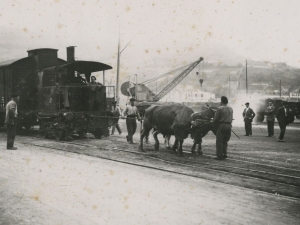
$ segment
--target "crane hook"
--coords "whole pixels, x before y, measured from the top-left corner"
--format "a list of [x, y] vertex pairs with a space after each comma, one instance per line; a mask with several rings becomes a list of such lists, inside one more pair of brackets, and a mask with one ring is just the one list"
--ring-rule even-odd
[[200, 83], [200, 87], [202, 87], [203, 79], [200, 79], [199, 81]]

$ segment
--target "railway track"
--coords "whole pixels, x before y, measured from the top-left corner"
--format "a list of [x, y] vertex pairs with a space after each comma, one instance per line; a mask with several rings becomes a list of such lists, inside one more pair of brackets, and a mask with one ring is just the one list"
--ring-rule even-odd
[[[53, 149], [61, 151], [66, 151], [95, 157], [99, 158], [146, 168], [159, 170], [183, 175], [193, 177], [205, 179], [216, 182], [243, 188], [251, 189], [267, 193], [279, 195], [298, 200], [300, 199], [300, 171], [296, 169], [285, 168], [279, 166], [269, 165], [237, 159], [228, 159], [224, 161], [211, 161], [212, 155], [179, 158], [175, 155], [169, 153], [165, 154], [151, 151], [146, 152], [142, 152], [120, 148], [115, 148], [110, 145], [106, 145], [98, 146], [92, 143], [78, 143], [78, 141], [64, 142], [59, 142], [51, 140], [46, 140], [34, 137], [31, 142], [25, 141], [23, 144]], [[123, 146], [133, 147], [131, 145], [117, 140], [108, 140], [117, 145], [117, 143]], [[184, 156], [194, 156], [185, 151]], [[136, 155], [134, 157], [128, 155]], [[201, 157], [201, 161], [196, 161], [200, 159]]]

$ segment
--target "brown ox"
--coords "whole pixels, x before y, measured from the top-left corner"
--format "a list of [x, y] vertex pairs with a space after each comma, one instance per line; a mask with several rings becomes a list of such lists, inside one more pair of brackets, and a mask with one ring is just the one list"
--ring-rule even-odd
[[[203, 155], [202, 146], [201, 147], [202, 142], [202, 138], [206, 136], [209, 131], [211, 131], [216, 135], [217, 130], [218, 128], [218, 124], [212, 123], [211, 120], [214, 117], [216, 109], [211, 109], [213, 108], [205, 106], [200, 109], [200, 112], [193, 113], [191, 116], [192, 124], [192, 128], [191, 135], [194, 140], [194, 143], [192, 147], [191, 151], [194, 155], [196, 153], [200, 155]], [[195, 151], [196, 147], [197, 143], [198, 145], [197, 152]]]
[[187, 138], [190, 132], [191, 122], [191, 115], [193, 114], [193, 110], [186, 106], [178, 104], [174, 104], [170, 105], [152, 106], [150, 108], [146, 109], [145, 114], [143, 128], [141, 132], [140, 143], [140, 150], [143, 150], [143, 139], [148, 136], [151, 129], [153, 128], [156, 131], [152, 134], [155, 140], [155, 144], [154, 146], [155, 150], [159, 150], [159, 142], [156, 136], [160, 133], [165, 136], [170, 135], [175, 135], [175, 141], [172, 149], [174, 152], [177, 148], [179, 142], [178, 154], [182, 157], [182, 144], [184, 139]]

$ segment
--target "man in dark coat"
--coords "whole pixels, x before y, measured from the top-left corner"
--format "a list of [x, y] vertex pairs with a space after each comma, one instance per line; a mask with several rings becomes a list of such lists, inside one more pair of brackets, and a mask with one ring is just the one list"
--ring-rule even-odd
[[228, 142], [230, 139], [231, 135], [231, 131], [232, 125], [231, 125], [233, 118], [233, 110], [231, 107], [227, 106], [228, 102], [228, 101], [227, 97], [223, 96], [221, 98], [221, 105], [217, 110], [213, 120], [213, 122], [218, 124], [218, 129], [216, 135], [216, 153], [217, 157], [215, 159], [221, 160], [227, 158], [227, 152]]
[[272, 137], [274, 134], [274, 129], [275, 113], [275, 107], [274, 107], [272, 102], [269, 102], [269, 105], [265, 111], [267, 124], [268, 132], [268, 136], [266, 137]]
[[284, 142], [283, 139], [285, 134], [286, 128], [286, 127], [289, 123], [289, 119], [288, 121], [289, 116], [290, 112], [289, 114], [288, 104], [287, 102], [283, 102], [283, 107], [279, 108], [277, 113], [276, 116], [280, 129], [280, 135], [278, 141], [279, 142]]
[[18, 102], [20, 98], [18, 94], [14, 93], [13, 95], [12, 93], [12, 100], [6, 104], [6, 113], [5, 122], [7, 126], [7, 150], [17, 150], [16, 146], [15, 148], [14, 146], [14, 142], [16, 133], [16, 129], [17, 121], [16, 121], [18, 113], [17, 110], [17, 102]]
[[245, 124], [245, 128], [246, 134], [243, 136], [251, 136], [252, 134], [252, 123], [253, 119], [255, 116], [256, 115], [253, 110], [249, 107], [249, 103], [248, 102], [244, 105], [246, 105], [246, 107], [243, 112], [243, 115]]

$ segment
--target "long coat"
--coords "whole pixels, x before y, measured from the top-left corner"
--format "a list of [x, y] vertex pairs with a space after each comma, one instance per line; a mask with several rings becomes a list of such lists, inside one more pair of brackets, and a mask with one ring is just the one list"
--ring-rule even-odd
[[286, 114], [285, 111], [284, 107], [280, 107], [282, 108], [279, 108], [277, 113], [276, 116], [278, 123], [285, 124], [283, 125], [287, 125], [289, 124], [289, 120], [288, 119], [290, 115], [289, 109], [287, 107], [286, 110]]

